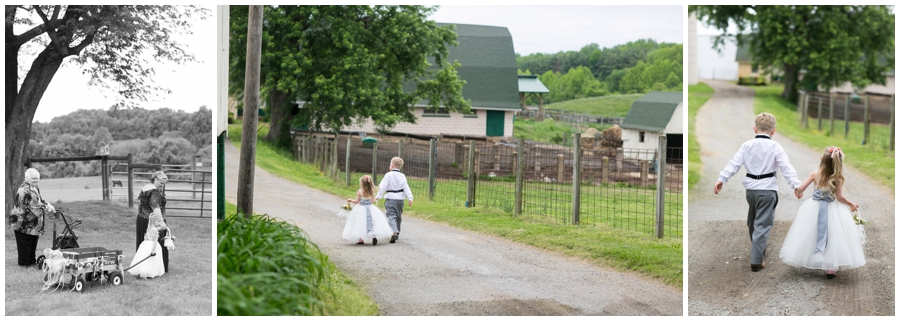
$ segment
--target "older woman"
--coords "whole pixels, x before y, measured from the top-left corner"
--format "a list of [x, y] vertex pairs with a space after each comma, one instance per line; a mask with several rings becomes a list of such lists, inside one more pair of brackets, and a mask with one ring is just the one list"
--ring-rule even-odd
[[46, 213], [54, 214], [54, 220], [56, 217], [55, 210], [52, 206], [42, 199], [38, 185], [40, 178], [39, 172], [35, 168], [30, 168], [25, 171], [25, 177], [24, 181], [20, 186], [17, 192], [14, 207], [9, 218], [9, 222], [15, 233], [18, 255], [18, 265], [23, 266], [29, 266], [37, 264], [35, 255], [39, 237], [44, 231], [44, 224]]
[[[139, 195], [139, 204], [136, 228], [136, 252], [145, 236], [150, 219], [150, 215], [154, 213], [161, 216], [165, 223], [165, 213], [166, 197], [164, 191], [164, 187], [168, 180], [167, 175], [159, 170], [151, 175], [150, 180], [151, 183], [144, 186]], [[166, 272], [168, 272], [168, 250], [164, 245], [165, 238], [168, 234], [168, 227], [162, 227], [159, 231], [158, 242], [162, 251], [163, 264]]]

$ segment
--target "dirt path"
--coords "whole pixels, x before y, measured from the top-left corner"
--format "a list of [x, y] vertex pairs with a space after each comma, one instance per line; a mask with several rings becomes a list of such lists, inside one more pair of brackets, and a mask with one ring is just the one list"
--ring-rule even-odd
[[[344, 220], [335, 216], [344, 199], [280, 178], [257, 167], [255, 181], [254, 211], [295, 222], [333, 261], [344, 272], [369, 288], [369, 293], [379, 306], [381, 315], [682, 315], [683, 307], [682, 293], [664, 285], [646, 282], [636, 277], [599, 268], [595, 266], [532, 247], [411, 217], [404, 217], [402, 238], [394, 245], [381, 240], [377, 246], [360, 246], [341, 239]], [[231, 143], [226, 143], [226, 199], [236, 203], [238, 151]]]
[[[696, 189], [690, 192], [688, 246], [689, 292], [689, 315], [894, 315], [894, 223], [894, 198], [890, 191], [852, 168], [845, 167], [845, 176], [848, 180], [845, 191], [849, 199], [860, 204], [863, 217], [872, 222], [866, 229], [868, 240], [865, 249], [867, 264], [861, 268], [838, 272], [838, 279], [827, 280], [821, 271], [793, 268], [782, 263], [778, 256], [782, 243], [802, 201], [797, 200], [779, 173], [779, 203], [776, 210], [776, 222], [770, 235], [769, 250], [765, 259], [767, 266], [762, 272], [752, 273], [749, 267], [750, 242], [746, 225], [747, 205], [741, 179], [746, 173], [742, 168], [717, 196], [711, 192], [718, 175], [743, 142], [753, 137], [753, 91], [723, 82], [705, 81], [717, 91], [698, 113], [695, 126], [703, 165], [702, 177]], [[817, 166], [820, 153], [790, 140], [776, 132], [774, 139], [784, 147], [801, 180]], [[810, 197], [812, 191], [807, 189], [803, 201]], [[779, 122], [797, 121], [793, 119], [779, 119]]]

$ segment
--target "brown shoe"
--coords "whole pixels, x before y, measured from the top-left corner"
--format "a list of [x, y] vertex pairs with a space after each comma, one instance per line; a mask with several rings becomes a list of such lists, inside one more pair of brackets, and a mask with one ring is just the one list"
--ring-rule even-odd
[[765, 262], [760, 263], [762, 264], [751, 264], [751, 268], [752, 272], [757, 272], [765, 268]]

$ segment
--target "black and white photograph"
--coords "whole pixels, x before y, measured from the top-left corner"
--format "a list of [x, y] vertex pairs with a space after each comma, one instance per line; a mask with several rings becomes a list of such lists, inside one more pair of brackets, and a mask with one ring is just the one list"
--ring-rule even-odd
[[213, 199], [212, 109], [215, 103], [215, 12], [212, 6], [136, 6], [6, 5], [5, 213], [5, 316], [99, 315], [211, 315], [213, 289], [211, 256]]

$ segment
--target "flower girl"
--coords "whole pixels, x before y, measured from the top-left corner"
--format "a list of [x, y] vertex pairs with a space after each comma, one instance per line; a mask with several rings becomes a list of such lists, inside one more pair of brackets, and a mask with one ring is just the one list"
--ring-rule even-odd
[[159, 230], [164, 230], [168, 228], [159, 214], [154, 213], [149, 216], [149, 222], [145, 236], [136, 253], [128, 272], [140, 278], [151, 278], [160, 276], [165, 273], [162, 251], [158, 242], [159, 234]]
[[828, 146], [823, 153], [818, 170], [811, 172], [794, 195], [801, 198], [806, 187], [814, 183], [815, 189], [813, 196], [802, 204], [780, 251], [780, 257], [787, 265], [827, 271], [826, 276], [830, 279], [834, 278], [837, 270], [857, 268], [865, 264], [862, 235], [854, 219], [854, 214], [859, 206], [845, 198], [842, 187], [846, 181], [842, 174], [842, 166], [844, 155], [840, 148]]
[[381, 211], [372, 203], [376, 194], [376, 188], [370, 176], [366, 175], [359, 179], [359, 189], [357, 192], [356, 199], [347, 199], [348, 203], [360, 204], [353, 208], [347, 216], [347, 220], [343, 233], [343, 238], [351, 241], [358, 240], [357, 244], [364, 244], [363, 238], [372, 238], [372, 245], [377, 245], [377, 238], [387, 238], [391, 236], [393, 232], [389, 225], [385, 214]]

